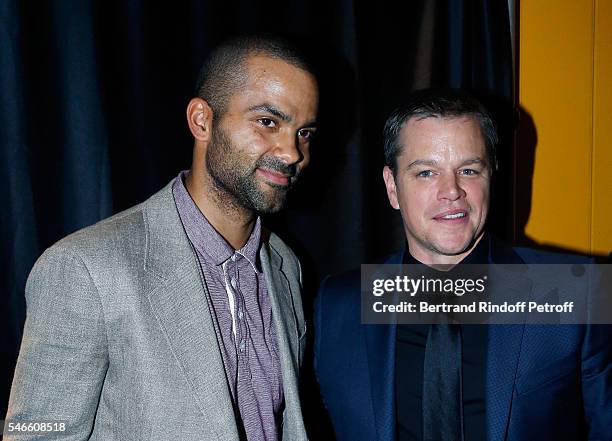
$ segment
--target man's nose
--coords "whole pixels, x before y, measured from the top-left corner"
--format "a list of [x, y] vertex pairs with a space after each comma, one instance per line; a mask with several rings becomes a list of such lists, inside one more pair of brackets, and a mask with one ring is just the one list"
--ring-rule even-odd
[[459, 178], [460, 177], [453, 173], [454, 174], [444, 175], [440, 176], [439, 181], [440, 184], [438, 192], [438, 199], [441, 200], [445, 199], [447, 200], [454, 201], [462, 198], [466, 196], [466, 194], [460, 184]]
[[280, 133], [276, 140], [274, 148], [274, 155], [285, 162], [286, 164], [291, 165], [301, 162], [304, 158], [304, 154], [300, 151], [298, 141], [297, 135], [288, 131], [284, 133]]

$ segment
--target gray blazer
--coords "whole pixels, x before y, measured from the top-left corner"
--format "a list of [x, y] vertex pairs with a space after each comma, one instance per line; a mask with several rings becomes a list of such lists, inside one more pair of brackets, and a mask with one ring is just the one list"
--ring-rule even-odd
[[[67, 429], [60, 438], [68, 440], [238, 440], [238, 433], [222, 359], [196, 258], [179, 218], [170, 184], [145, 202], [63, 239], [44, 252], [33, 268], [26, 286], [27, 314], [22, 343], [12, 386], [7, 421], [63, 421]], [[298, 374], [305, 342], [305, 324], [300, 296], [301, 276], [298, 259], [275, 234], [262, 234], [261, 262], [266, 278], [278, 337], [285, 401], [282, 432], [283, 440], [306, 440], [298, 391]], [[21, 435], [14, 438], [21, 441], [36, 438]], [[49, 432], [40, 439], [51, 438]]]

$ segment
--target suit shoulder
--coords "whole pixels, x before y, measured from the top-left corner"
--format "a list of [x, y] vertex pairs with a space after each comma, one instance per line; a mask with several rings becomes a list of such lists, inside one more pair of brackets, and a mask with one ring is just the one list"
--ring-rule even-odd
[[76, 231], [60, 240], [50, 247], [50, 250], [56, 249], [76, 252], [78, 254], [92, 252], [99, 252], [103, 249], [111, 249], [121, 245], [125, 245], [125, 241], [129, 241], [139, 236], [143, 236], [144, 226], [143, 203], [137, 205], [94, 224]]
[[[360, 291], [361, 283], [361, 268], [356, 268], [334, 275], [327, 276], [323, 281], [321, 285], [321, 290], [328, 290], [340, 293]], [[377, 258], [370, 265], [394, 265], [401, 264], [404, 253], [404, 249], [389, 255]]]
[[352, 304], [351, 309], [360, 304], [361, 276], [360, 270], [354, 269], [340, 274], [327, 276], [321, 283], [317, 296], [316, 304], [319, 309], [333, 309], [338, 308], [343, 309]]
[[84, 252], [88, 251], [98, 253], [105, 250], [117, 251], [127, 248], [136, 241], [143, 241], [146, 234], [147, 225], [152, 214], [158, 215], [161, 209], [161, 217], [166, 213], [169, 202], [174, 208], [174, 203], [172, 195], [173, 180], [163, 188], [152, 195], [146, 200], [140, 203], [92, 225], [79, 230], [67, 236], [56, 243], [50, 248], [71, 249]]
[[[108, 275], [116, 275], [125, 270], [129, 262], [139, 262], [134, 251], [135, 247], [142, 245], [142, 240], [136, 238], [134, 231], [141, 228], [143, 222], [139, 205], [92, 225], [76, 231], [60, 240], [45, 250], [32, 267], [26, 286], [26, 296], [30, 305], [38, 298], [44, 299], [46, 294], [83, 299], [89, 282], [98, 288], [100, 279], [110, 280]], [[54, 286], [63, 286], [61, 293], [53, 290]], [[72, 294], [68, 292], [74, 289], [78, 291]], [[122, 255], [129, 256], [128, 258], [119, 257]], [[105, 268], [104, 272], [99, 270]]]
[[127, 265], [139, 265], [141, 261], [145, 243], [145, 217], [143, 211], [144, 202], [94, 224], [76, 231], [63, 238], [45, 250], [37, 260], [32, 269], [31, 274], [52, 272], [58, 270], [63, 260], [79, 260], [90, 272], [94, 269], [105, 268], [107, 274], [123, 271]]
[[554, 252], [546, 250], [524, 247], [515, 247], [514, 250], [527, 264], [584, 264], [593, 263], [593, 260], [589, 257], [578, 254]]
[[321, 285], [321, 290], [335, 293], [336, 295], [340, 295], [360, 290], [361, 278], [361, 273], [359, 269], [353, 269], [339, 274], [326, 276]]

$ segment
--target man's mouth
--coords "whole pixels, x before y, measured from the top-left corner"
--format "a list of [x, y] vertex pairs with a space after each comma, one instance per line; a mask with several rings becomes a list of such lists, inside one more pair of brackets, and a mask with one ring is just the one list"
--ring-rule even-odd
[[458, 223], [465, 222], [468, 217], [468, 212], [465, 210], [451, 210], [437, 215], [433, 218], [434, 220], [447, 223]]
[[258, 168], [257, 171], [269, 182], [276, 185], [281, 186], [288, 187], [291, 182], [291, 175], [287, 175], [277, 171], [266, 168]]

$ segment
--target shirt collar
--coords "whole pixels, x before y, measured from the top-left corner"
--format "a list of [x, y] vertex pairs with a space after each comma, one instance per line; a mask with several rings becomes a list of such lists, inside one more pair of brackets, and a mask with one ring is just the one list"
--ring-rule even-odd
[[189, 194], [183, 180], [189, 175], [189, 171], [182, 171], [174, 181], [172, 188], [175, 203], [188, 238], [199, 253], [205, 256], [209, 261], [218, 266], [230, 259], [237, 253], [248, 261], [255, 271], [260, 272], [257, 258], [261, 239], [261, 220], [258, 216], [254, 227], [245, 245], [240, 249], [235, 251], [232, 247], [210, 223], [199, 209]]
[[258, 256], [258, 252], [260, 247], [261, 239], [261, 219], [258, 215], [255, 225], [247, 242], [242, 248], [236, 251], [236, 252], [244, 257], [251, 265], [256, 272], [261, 272], [259, 267]]

